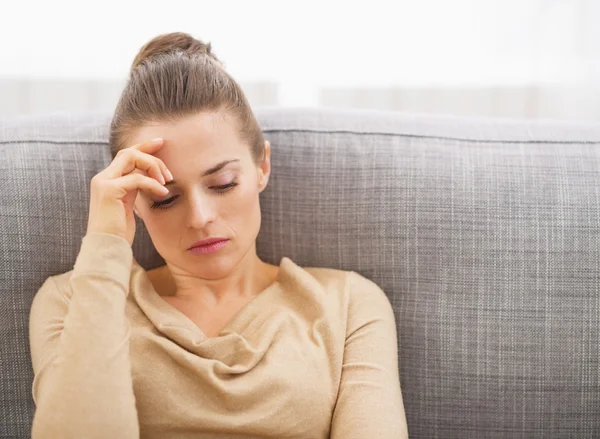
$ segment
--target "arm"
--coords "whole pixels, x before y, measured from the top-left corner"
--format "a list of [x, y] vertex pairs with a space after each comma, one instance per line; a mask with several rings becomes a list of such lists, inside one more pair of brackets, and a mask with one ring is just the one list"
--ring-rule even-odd
[[408, 439], [407, 425], [399, 377], [397, 338], [395, 319], [392, 307], [385, 293], [375, 283], [355, 272], [349, 272], [349, 303], [347, 327], [340, 388], [332, 420], [331, 439], [357, 439], [368, 438], [391, 439]]
[[47, 278], [34, 298], [30, 313], [30, 344], [34, 377], [32, 391], [36, 409], [32, 430], [32, 439], [51, 438], [112, 438], [139, 439], [139, 428], [131, 377], [129, 354], [129, 329], [125, 315], [125, 303], [129, 288], [130, 273], [133, 256], [131, 247], [125, 239], [108, 233], [94, 233], [85, 235], [70, 279], [61, 290], [52, 277]]

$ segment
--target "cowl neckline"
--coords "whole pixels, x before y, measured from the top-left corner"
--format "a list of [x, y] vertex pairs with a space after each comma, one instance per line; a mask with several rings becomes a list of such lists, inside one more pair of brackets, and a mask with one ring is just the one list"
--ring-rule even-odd
[[290, 288], [290, 283], [294, 277], [291, 273], [295, 270], [303, 270], [290, 259], [284, 256], [280, 260], [278, 273], [274, 281], [260, 292], [234, 315], [223, 329], [217, 335], [209, 337], [187, 316], [160, 296], [154, 287], [147, 272], [134, 258], [132, 265], [132, 271], [130, 281], [130, 292], [140, 308], [158, 331], [168, 338], [177, 343], [189, 351], [199, 354], [210, 352], [222, 345], [237, 346], [238, 353], [244, 351], [251, 352], [255, 350], [244, 336], [248, 332], [253, 333], [260, 330], [264, 330], [263, 325], [253, 322], [252, 316], [259, 311], [269, 313], [269, 308], [274, 307], [278, 297]]

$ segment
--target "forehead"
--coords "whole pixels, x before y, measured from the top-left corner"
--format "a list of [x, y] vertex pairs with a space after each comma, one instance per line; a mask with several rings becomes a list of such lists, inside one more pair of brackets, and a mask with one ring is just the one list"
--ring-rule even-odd
[[196, 160], [209, 164], [222, 158], [230, 158], [234, 156], [238, 156], [249, 148], [239, 138], [238, 129], [232, 117], [227, 117], [224, 113], [202, 112], [197, 114], [183, 117], [171, 122], [157, 122], [149, 123], [136, 130], [128, 139], [130, 146], [159, 137], [164, 138], [164, 145], [153, 155], [164, 161], [167, 166], [171, 166], [184, 162], [196, 162]]

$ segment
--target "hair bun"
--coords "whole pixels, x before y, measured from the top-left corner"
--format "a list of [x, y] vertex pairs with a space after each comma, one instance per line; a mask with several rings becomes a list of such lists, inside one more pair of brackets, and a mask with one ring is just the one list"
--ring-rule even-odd
[[198, 56], [205, 55], [210, 57], [221, 64], [220, 60], [211, 52], [211, 43], [205, 43], [191, 36], [190, 34], [182, 32], [175, 32], [158, 35], [142, 46], [142, 47], [136, 56], [131, 67], [131, 71], [152, 58], [169, 53], [181, 53], [190, 56]]

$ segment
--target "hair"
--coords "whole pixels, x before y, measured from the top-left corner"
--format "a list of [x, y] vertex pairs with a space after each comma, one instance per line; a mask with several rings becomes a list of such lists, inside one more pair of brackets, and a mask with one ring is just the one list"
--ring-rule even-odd
[[249, 144], [252, 157], [257, 165], [264, 157], [264, 139], [262, 131], [240, 85], [226, 72], [223, 64], [212, 52], [210, 43], [206, 44], [186, 33], [175, 32], [158, 35], [142, 46], [132, 64], [128, 80], [117, 104], [110, 127], [109, 139], [111, 154], [114, 159], [118, 151], [126, 147], [127, 138], [134, 130], [152, 122], [175, 122], [180, 118], [206, 111], [222, 113], [227, 116], [232, 115], [241, 139]]

